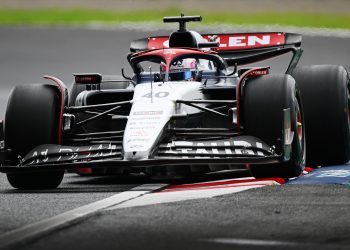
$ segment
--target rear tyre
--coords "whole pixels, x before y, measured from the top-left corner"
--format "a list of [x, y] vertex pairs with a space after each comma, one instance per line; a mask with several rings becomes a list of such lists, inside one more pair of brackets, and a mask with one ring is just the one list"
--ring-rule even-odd
[[[6, 148], [11, 149], [14, 154], [23, 157], [36, 146], [44, 144], [58, 144], [58, 132], [60, 100], [56, 87], [51, 85], [33, 84], [25, 85], [16, 86], [10, 95], [7, 107], [5, 121], [5, 142]], [[61, 182], [65, 171], [55, 171], [51, 172], [19, 173], [7, 173], [8, 180], [13, 187], [21, 189], [37, 189], [56, 188]]]
[[292, 73], [299, 87], [301, 94], [301, 98], [305, 116], [305, 125], [307, 137], [306, 147], [307, 155], [307, 165], [312, 166], [342, 164], [348, 162], [350, 158], [350, 142], [349, 119], [349, 76], [344, 67], [333, 65], [315, 65], [311, 66], [305, 66], [296, 68]]
[[292, 145], [292, 150], [290, 160], [281, 164], [265, 165], [250, 165], [250, 171], [254, 177], [279, 177], [288, 178], [297, 176], [301, 174], [305, 165], [305, 141], [303, 125], [303, 114], [299, 99], [299, 93], [294, 80], [290, 75], [268, 75], [248, 80], [245, 85], [242, 100], [242, 120], [245, 134], [254, 136], [262, 140], [270, 146], [275, 145], [277, 152], [282, 152], [283, 111], [283, 109], [290, 109], [291, 113], [291, 130], [294, 134]]

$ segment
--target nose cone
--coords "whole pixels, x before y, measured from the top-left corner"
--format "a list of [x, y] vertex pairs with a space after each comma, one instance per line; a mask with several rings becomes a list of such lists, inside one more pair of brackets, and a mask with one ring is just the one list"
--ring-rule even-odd
[[174, 102], [167, 100], [151, 102], [142, 100], [136, 100], [134, 103], [129, 116], [124, 135], [123, 143], [124, 157], [125, 160], [137, 160], [148, 159], [153, 149], [157, 144], [162, 134], [165, 127], [174, 111], [175, 106]]
[[188, 82], [176, 82], [154, 83], [145, 83], [136, 85], [135, 88], [133, 100], [133, 105], [130, 112], [124, 134], [123, 141], [123, 146], [124, 160], [139, 160], [148, 159], [157, 145], [163, 134], [165, 126], [167, 125], [172, 115], [175, 114], [175, 104], [176, 100], [190, 98], [201, 98], [202, 94], [199, 90], [201, 83], [197, 82]]
[[136, 160], [144, 160], [149, 158], [149, 153], [151, 152], [147, 151], [132, 151], [134, 152], [126, 151], [128, 152], [124, 152], [124, 160], [131, 160], [129, 161]]

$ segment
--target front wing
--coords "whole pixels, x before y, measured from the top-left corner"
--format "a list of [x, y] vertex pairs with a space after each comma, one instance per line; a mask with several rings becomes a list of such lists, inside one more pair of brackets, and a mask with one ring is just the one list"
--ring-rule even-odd
[[[248, 164], [273, 164], [280, 163], [286, 160], [284, 154], [278, 154], [270, 147], [255, 137], [243, 136], [223, 140], [199, 141], [173, 141], [170, 143], [163, 143], [158, 146], [157, 150], [150, 159], [132, 160], [124, 160], [122, 155], [121, 144], [104, 144], [81, 146], [64, 146], [51, 144], [38, 146], [27, 154], [17, 165], [4, 164], [0, 167], [0, 171], [8, 173], [21, 172], [46, 171], [63, 170], [75, 170], [81, 168], [117, 168], [121, 169], [144, 168], [158, 166], [180, 166], [203, 165], [209, 166], [214, 165], [228, 165], [232, 168], [236, 167], [239, 168]], [[243, 140], [246, 144], [242, 144]]]
[[138, 167], [171, 166], [207, 165], [226, 165], [235, 166], [240, 169], [242, 165], [253, 164], [276, 164], [284, 162], [284, 157], [280, 155], [275, 156], [255, 157], [241, 157], [233, 158], [235, 157], [217, 158], [181, 158], [183, 159], [173, 158], [151, 159], [134, 161], [114, 160], [110, 159], [100, 160], [95, 160], [84, 162], [72, 162], [58, 163], [37, 164], [22, 166], [1, 166], [0, 171], [6, 173], [15, 173], [22, 172], [20, 173], [31, 172], [44, 171], [67, 170], [74, 170], [82, 168], [119, 168], [128, 169]]

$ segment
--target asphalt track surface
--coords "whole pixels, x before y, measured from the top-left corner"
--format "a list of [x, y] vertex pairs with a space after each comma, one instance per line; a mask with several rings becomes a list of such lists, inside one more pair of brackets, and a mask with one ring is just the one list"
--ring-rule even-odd
[[[279, 185], [254, 189], [210, 198], [101, 211], [96, 214], [86, 217], [83, 221], [52, 232], [33, 241], [23, 242], [13, 246], [13, 249], [184, 249], [350, 249], [350, 185]], [[141, 32], [121, 30], [107, 31], [100, 30], [29, 28], [0, 28], [0, 118], [4, 117], [7, 98], [11, 88], [16, 84], [43, 82], [42, 75], [49, 74], [57, 76], [70, 85], [73, 72], [99, 72], [105, 74], [119, 74], [121, 67], [128, 68], [126, 57], [130, 40], [149, 35], [149, 32]], [[145, 183], [158, 183], [158, 180], [150, 180], [144, 177], [81, 177], [71, 174], [66, 176], [61, 186], [56, 190], [24, 192], [12, 189], [7, 182], [5, 175], [0, 174], [0, 235], [33, 223], [134, 188]], [[323, 37], [304, 37], [303, 45], [305, 52], [300, 63], [304, 65], [311, 64], [341, 64], [349, 68], [350, 39]], [[182, 182], [193, 182], [242, 177], [247, 176], [246, 172], [210, 176], [203, 179], [189, 179]], [[269, 63], [276, 73], [286, 66], [274, 61]], [[175, 181], [161, 180], [167, 184]]]

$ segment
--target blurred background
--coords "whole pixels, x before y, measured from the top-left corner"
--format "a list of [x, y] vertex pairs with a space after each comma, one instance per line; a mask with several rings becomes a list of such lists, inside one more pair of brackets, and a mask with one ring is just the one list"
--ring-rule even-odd
[[349, 15], [350, 11], [350, 0], [344, 0], [264, 0], [197, 0], [127, 0], [129, 1], [121, 0], [0, 0], [0, 6], [3, 8], [26, 8], [30, 9], [37, 8], [62, 8], [66, 9], [73, 8], [103, 9], [110, 10], [141, 10], [145, 9], [156, 10], [174, 8], [178, 8], [183, 10], [200, 11], [206, 10], [211, 11], [258, 12], [269, 11], [298, 12], [307, 12], [344, 13]]
[[157, 21], [161, 17], [165, 15], [177, 15], [181, 12], [188, 14], [201, 14], [206, 17], [204, 19], [204, 24], [212, 23], [247, 24], [255, 25], [266, 24], [297, 26], [336, 28], [350, 29], [350, 0], [233, 0], [130, 0], [126, 1], [122, 0], [0, 0], [0, 24], [85, 24], [93, 22], [113, 23], [142, 21]]

